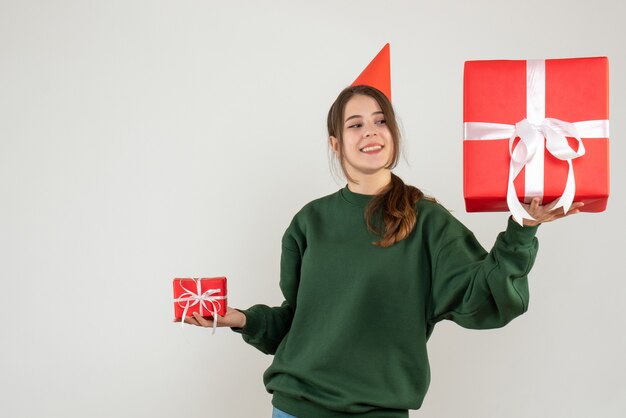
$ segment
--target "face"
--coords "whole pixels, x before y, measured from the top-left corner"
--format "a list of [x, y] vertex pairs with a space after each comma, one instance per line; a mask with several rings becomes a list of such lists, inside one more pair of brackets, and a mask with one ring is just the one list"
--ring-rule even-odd
[[[380, 107], [375, 99], [369, 96], [361, 95], [354, 95], [346, 104], [343, 123], [343, 138], [344, 146], [343, 153], [344, 163], [349, 174], [354, 177], [365, 175], [374, 175], [383, 171], [390, 162], [393, 154], [393, 140]], [[330, 137], [330, 142], [334, 152], [338, 153], [340, 145], [336, 137]]]

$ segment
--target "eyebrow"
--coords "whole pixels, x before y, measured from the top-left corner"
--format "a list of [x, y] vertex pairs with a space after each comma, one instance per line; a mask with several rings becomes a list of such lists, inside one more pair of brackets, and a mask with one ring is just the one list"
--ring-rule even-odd
[[[344, 123], [350, 120], [355, 118], [359, 118], [363, 116], [360, 115], [353, 115], [349, 117], [344, 121]], [[373, 112], [372, 115], [383, 114], [385, 114], [381, 111], [376, 111], [378, 112]]]

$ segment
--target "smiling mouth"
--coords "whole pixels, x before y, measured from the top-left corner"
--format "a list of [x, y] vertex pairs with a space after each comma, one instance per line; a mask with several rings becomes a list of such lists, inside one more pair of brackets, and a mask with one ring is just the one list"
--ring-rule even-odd
[[361, 152], [368, 153], [375, 152], [380, 150], [384, 148], [384, 146], [382, 145], [371, 145], [373, 146], [368, 146], [360, 149]]

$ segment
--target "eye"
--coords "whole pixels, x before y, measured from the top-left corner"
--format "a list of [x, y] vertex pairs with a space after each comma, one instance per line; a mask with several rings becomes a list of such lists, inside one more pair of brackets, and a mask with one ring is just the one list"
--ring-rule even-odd
[[348, 129], [353, 128], [360, 128], [362, 125], [360, 123], [356, 123], [358, 124], [351, 125], [347, 127]]
[[382, 124], [386, 124], [386, 121], [383, 119], [378, 121], [375, 123], [382, 125]]

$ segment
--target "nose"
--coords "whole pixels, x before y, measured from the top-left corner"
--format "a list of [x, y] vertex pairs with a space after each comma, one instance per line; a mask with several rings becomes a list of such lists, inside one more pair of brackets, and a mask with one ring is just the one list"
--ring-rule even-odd
[[377, 135], [377, 130], [375, 126], [370, 124], [368, 124], [364, 132], [364, 137], [368, 137], [372, 136]]

